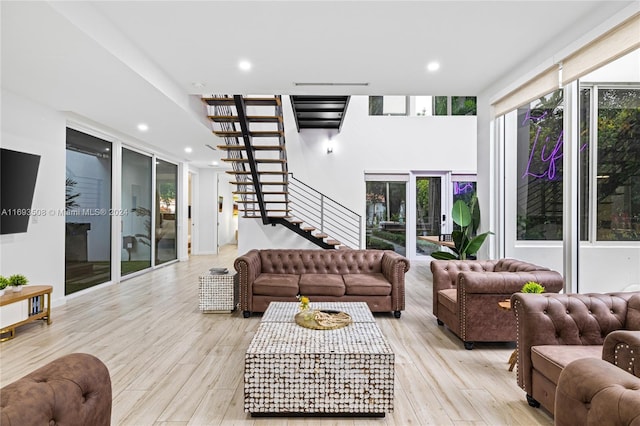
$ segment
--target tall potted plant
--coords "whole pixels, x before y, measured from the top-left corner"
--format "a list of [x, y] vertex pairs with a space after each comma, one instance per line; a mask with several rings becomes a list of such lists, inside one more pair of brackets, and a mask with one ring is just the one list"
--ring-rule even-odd
[[480, 211], [476, 195], [474, 195], [469, 204], [462, 200], [457, 200], [454, 204], [452, 210], [452, 219], [461, 229], [452, 231], [452, 240], [454, 244], [453, 253], [446, 251], [437, 251], [430, 254], [434, 259], [447, 260], [456, 259], [465, 260], [471, 256], [475, 256], [489, 234], [494, 234], [490, 231], [476, 235], [480, 222]]

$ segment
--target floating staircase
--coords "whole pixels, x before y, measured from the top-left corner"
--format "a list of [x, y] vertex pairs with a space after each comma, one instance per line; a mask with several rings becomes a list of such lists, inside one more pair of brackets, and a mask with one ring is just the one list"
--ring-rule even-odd
[[[232, 169], [226, 173], [234, 175], [234, 180], [230, 182], [238, 188], [233, 192], [243, 218], [260, 218], [265, 225], [283, 225], [319, 246], [328, 249], [348, 247], [356, 248], [360, 246], [360, 236], [354, 237], [348, 232], [342, 234], [347, 236], [348, 244], [339, 241], [328, 233], [326, 219], [322, 214], [324, 206], [320, 205], [311, 208], [310, 212], [320, 213], [322, 217], [319, 221], [312, 215], [306, 213], [308, 202], [291, 193], [292, 183], [288, 173], [281, 97], [252, 97], [218, 95], [202, 99], [208, 107], [209, 117], [213, 124], [213, 133], [225, 140], [216, 148], [227, 152], [227, 158], [222, 160], [231, 165]], [[360, 233], [360, 217], [350, 210], [345, 217], [358, 216], [353, 222]], [[342, 223], [343, 228], [349, 231], [349, 226]]]

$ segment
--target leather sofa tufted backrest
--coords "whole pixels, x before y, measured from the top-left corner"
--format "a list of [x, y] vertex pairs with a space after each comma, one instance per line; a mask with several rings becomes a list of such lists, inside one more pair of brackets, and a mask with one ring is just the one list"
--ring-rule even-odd
[[288, 274], [345, 274], [368, 273], [382, 273], [382, 258], [384, 254], [384, 250], [305, 250], [269, 249], [260, 251], [261, 267], [261, 273]]
[[[547, 336], [544, 344], [567, 345], [602, 345], [606, 336], [614, 330], [625, 329], [628, 309], [628, 300], [632, 295], [631, 293], [585, 294], [549, 294], [539, 295], [524, 294], [514, 295], [515, 299], [526, 299], [526, 304], [521, 321], [535, 321], [535, 334], [530, 337], [535, 339], [539, 336]], [[541, 342], [522, 342], [531, 345], [541, 344]]]
[[542, 271], [546, 271], [550, 270], [549, 268], [540, 266], [527, 262], [519, 260], [506, 258], [507, 259], [500, 259], [496, 264], [494, 270], [496, 272], [525, 272]]
[[450, 283], [454, 285], [457, 281], [459, 273], [468, 271], [479, 272], [490, 272], [494, 271], [495, 266], [498, 261], [494, 260], [487, 260], [483, 261], [477, 260], [435, 260], [431, 262], [431, 270], [434, 276], [434, 281], [442, 281], [447, 276]]
[[0, 424], [5, 425], [78, 425], [109, 426], [111, 421], [112, 393], [110, 376], [107, 368], [98, 358], [81, 352], [65, 355], [34, 371], [20, 379], [0, 389]]
[[626, 330], [640, 331], [640, 294], [634, 294], [628, 301], [628, 305], [626, 321]]

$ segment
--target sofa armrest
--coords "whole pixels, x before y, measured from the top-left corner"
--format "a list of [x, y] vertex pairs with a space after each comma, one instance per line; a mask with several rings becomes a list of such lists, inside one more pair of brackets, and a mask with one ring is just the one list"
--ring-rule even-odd
[[595, 358], [585, 358], [571, 362], [565, 367], [560, 375], [556, 391], [555, 402], [555, 426], [586, 425], [636, 425], [640, 424], [640, 378], [626, 372], [603, 360]]
[[109, 426], [111, 422], [112, 392], [110, 375], [106, 366], [97, 358], [91, 355], [82, 353], [75, 353], [60, 357], [14, 382], [0, 389], [0, 425], [44, 425], [53, 424]]
[[238, 273], [240, 308], [243, 312], [251, 311], [252, 305], [252, 299], [253, 291], [252, 287], [255, 280], [261, 273], [262, 267], [260, 255], [258, 250], [252, 249], [245, 254], [237, 258], [234, 262], [234, 267]]
[[390, 282], [392, 287], [391, 300], [393, 311], [399, 312], [405, 309], [405, 273], [409, 270], [410, 266], [409, 260], [403, 256], [393, 251], [384, 251], [381, 261], [381, 270], [386, 279]]
[[607, 361], [628, 372], [640, 378], [640, 331], [618, 330], [607, 335], [604, 341], [602, 358]]
[[430, 268], [432, 273], [433, 289], [433, 314], [438, 318], [438, 300], [437, 293], [441, 290], [449, 289], [455, 287], [458, 280], [459, 273], [465, 271], [475, 271], [480, 272], [493, 271], [495, 264], [499, 261], [495, 260], [478, 261], [480, 260], [433, 260], [430, 264]]

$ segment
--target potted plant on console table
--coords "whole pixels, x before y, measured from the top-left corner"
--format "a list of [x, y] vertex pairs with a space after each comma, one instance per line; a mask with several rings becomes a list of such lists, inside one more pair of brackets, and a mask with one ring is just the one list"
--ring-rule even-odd
[[27, 285], [28, 281], [26, 277], [23, 275], [19, 274], [15, 274], [13, 275], [12, 275], [8, 278], [9, 284], [14, 292], [19, 292], [22, 290], [22, 286]]

